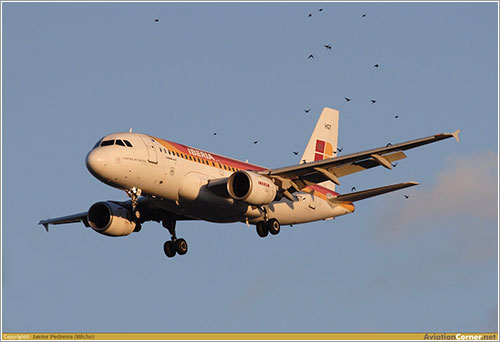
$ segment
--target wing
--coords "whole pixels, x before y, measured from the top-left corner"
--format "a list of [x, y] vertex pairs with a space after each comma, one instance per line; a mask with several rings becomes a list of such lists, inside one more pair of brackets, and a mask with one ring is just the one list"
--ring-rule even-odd
[[38, 223], [44, 226], [48, 232], [48, 228], [49, 224], [57, 225], [60, 224], [73, 223], [82, 221], [86, 227], [90, 227], [90, 226], [87, 219], [87, 212], [83, 212], [83, 213], [76, 214], [52, 219], [42, 220]]
[[296, 165], [274, 169], [259, 171], [260, 174], [276, 179], [281, 185], [281, 189], [287, 189], [291, 192], [295, 191], [299, 191], [308, 185], [316, 184], [329, 180], [340, 185], [339, 178], [340, 177], [381, 165], [386, 168], [392, 169], [391, 162], [406, 158], [406, 156], [403, 151], [453, 137], [459, 142], [458, 134], [461, 130], [458, 130], [453, 133], [442, 134], [438, 134], [427, 137], [400, 143], [389, 146], [377, 148], [333, 158], [325, 159], [317, 161]]
[[[139, 223], [143, 223], [147, 221], [161, 221], [167, 216], [174, 216], [176, 221], [185, 220], [193, 220], [192, 218], [174, 213], [169, 211], [154, 204], [152, 201], [145, 197], [140, 197], [138, 207], [141, 213], [141, 218]], [[87, 227], [91, 227], [88, 220], [88, 211], [71, 215], [50, 219], [42, 220], [38, 223], [43, 225], [47, 231], [50, 224], [56, 225], [63, 224], [81, 222]], [[106, 201], [106, 203], [112, 203], [128, 210], [132, 210], [132, 203], [129, 199], [128, 201]]]

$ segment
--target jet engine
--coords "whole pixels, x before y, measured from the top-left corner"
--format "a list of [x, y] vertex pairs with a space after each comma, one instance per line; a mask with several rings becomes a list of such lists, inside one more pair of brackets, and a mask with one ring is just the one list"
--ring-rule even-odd
[[230, 196], [235, 199], [254, 205], [262, 205], [271, 203], [275, 199], [277, 191], [276, 185], [272, 181], [272, 180], [266, 177], [250, 171], [238, 171], [231, 175], [227, 183], [227, 189]]
[[126, 236], [133, 232], [136, 227], [136, 223], [132, 220], [132, 214], [130, 210], [112, 202], [107, 201], [105, 202], [98, 202], [92, 205], [88, 211], [87, 218], [89, 225], [97, 232], [109, 236]]

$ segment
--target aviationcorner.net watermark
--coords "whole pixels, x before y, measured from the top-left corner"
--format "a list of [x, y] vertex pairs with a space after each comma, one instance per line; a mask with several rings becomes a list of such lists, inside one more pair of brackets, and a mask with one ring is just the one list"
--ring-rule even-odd
[[435, 333], [431, 334], [425, 334], [424, 339], [425, 340], [460, 340], [462, 341], [467, 340], [496, 340], [498, 339], [497, 334], [463, 334], [459, 333], [455, 334], [443, 333]]

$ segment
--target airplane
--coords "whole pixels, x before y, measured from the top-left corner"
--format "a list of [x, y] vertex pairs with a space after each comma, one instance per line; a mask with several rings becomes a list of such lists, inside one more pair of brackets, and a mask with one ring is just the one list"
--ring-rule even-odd
[[318, 120], [299, 164], [277, 168], [268, 168], [236, 160], [196, 148], [140, 133], [126, 132], [109, 134], [99, 140], [86, 156], [86, 165], [90, 173], [103, 183], [126, 192], [130, 199], [126, 201], [99, 201], [90, 206], [88, 211], [72, 215], [39, 221], [48, 230], [50, 224], [54, 225], [79, 222], [101, 234], [114, 237], [123, 236], [140, 231], [143, 223], [150, 221], [161, 222], [172, 237], [164, 243], [164, 252], [167, 257], [186, 254], [188, 247], [186, 240], [176, 237], [176, 221], [201, 220], [219, 223], [240, 222], [255, 226], [259, 237], [279, 234], [281, 226], [292, 225], [330, 219], [354, 212], [354, 202], [420, 184], [412, 181], [343, 194], [335, 192], [335, 185], [340, 185], [339, 178], [378, 166], [391, 170], [393, 162], [406, 158], [403, 151], [452, 137], [458, 142], [459, 129], [453, 133], [437, 134], [418, 139], [340, 156], [336, 156], [338, 135], [339, 111], [325, 106]]

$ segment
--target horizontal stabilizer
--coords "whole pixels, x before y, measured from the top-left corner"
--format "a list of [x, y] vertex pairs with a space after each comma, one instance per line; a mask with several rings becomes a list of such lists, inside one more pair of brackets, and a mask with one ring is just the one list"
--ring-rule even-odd
[[376, 196], [390, 192], [398, 190], [420, 184], [417, 182], [404, 182], [406, 183], [401, 183], [370, 189], [337, 196], [328, 200], [333, 203], [348, 202], [352, 202], [357, 201]]

